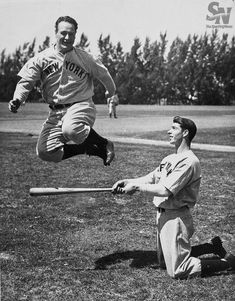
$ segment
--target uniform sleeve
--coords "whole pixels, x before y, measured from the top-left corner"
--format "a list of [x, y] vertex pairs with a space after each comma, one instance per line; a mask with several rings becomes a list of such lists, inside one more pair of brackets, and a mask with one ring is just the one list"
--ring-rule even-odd
[[26, 101], [29, 93], [32, 89], [33, 87], [32, 83], [22, 78], [17, 84], [16, 87], [14, 94], [13, 99], [17, 99], [22, 103]]
[[192, 164], [188, 163], [190, 162], [180, 161], [175, 167], [169, 175], [160, 180], [159, 184], [160, 183], [166, 188], [174, 195], [175, 195], [189, 183], [193, 176], [194, 169]]
[[33, 57], [24, 65], [20, 71], [19, 70], [18, 76], [22, 78], [20, 80], [17, 84], [14, 94], [14, 99], [18, 99], [22, 102], [26, 101], [28, 95], [35, 85], [35, 84], [41, 77], [41, 70], [39, 62], [39, 60], [37, 57]]
[[114, 82], [108, 70], [102, 63], [99, 59], [95, 59], [93, 56], [89, 55], [90, 59], [89, 62], [90, 68], [90, 72], [92, 76], [100, 81], [109, 92], [110, 95], [114, 95], [116, 90], [116, 87]]
[[18, 75], [25, 80], [29, 82], [34, 83], [39, 80], [40, 80], [41, 76], [41, 70], [40, 61], [38, 57], [33, 57], [25, 64], [19, 72]]

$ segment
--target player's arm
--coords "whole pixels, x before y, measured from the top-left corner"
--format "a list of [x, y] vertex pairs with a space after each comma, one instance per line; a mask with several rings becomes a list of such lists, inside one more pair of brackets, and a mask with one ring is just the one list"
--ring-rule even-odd
[[161, 184], [160, 183], [156, 184], [150, 184], [140, 183], [135, 181], [131, 181], [130, 179], [130, 181], [122, 183], [124, 185], [122, 186], [118, 186], [114, 192], [114, 193], [123, 194], [127, 194], [131, 195], [138, 191], [140, 192], [147, 193], [154, 196], [165, 197], [167, 197], [171, 195], [171, 192], [165, 187]]
[[[171, 193], [166, 187], [159, 183], [155, 184], [142, 184], [138, 185], [134, 188], [136, 192], [137, 191], [138, 191], [150, 194], [156, 196], [163, 197], [167, 197], [171, 195]], [[125, 193], [128, 193], [128, 188], [127, 186]]]
[[134, 178], [130, 179], [126, 179], [120, 180], [115, 183], [112, 188], [112, 191], [114, 194], [125, 193], [123, 189], [128, 186], [132, 186], [134, 190], [134, 187], [140, 187], [138, 186], [154, 183], [154, 172], [152, 172], [142, 177]]
[[102, 83], [106, 90], [105, 95], [106, 98], [110, 98], [111, 97], [115, 94], [116, 90], [116, 86], [108, 70], [102, 63], [99, 59], [96, 59], [91, 56], [89, 56], [90, 58], [89, 62], [90, 68], [92, 75], [96, 78]]
[[112, 78], [107, 69], [106, 70], [102, 70], [102, 72], [99, 76], [98, 80], [103, 84], [106, 90], [105, 95], [108, 98], [110, 98], [115, 94], [116, 90], [116, 86]]
[[9, 102], [8, 106], [10, 111], [14, 113], [18, 113], [17, 112], [22, 103], [25, 102], [28, 96], [34, 85], [30, 82], [22, 78], [17, 84], [14, 94], [13, 99], [9, 101]]

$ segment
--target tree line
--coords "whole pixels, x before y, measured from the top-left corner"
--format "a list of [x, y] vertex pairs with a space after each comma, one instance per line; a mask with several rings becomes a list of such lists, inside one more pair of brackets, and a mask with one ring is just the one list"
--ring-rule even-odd
[[[112, 76], [116, 84], [119, 97], [121, 104], [179, 104], [202, 105], [229, 105], [235, 103], [235, 36], [228, 40], [228, 34], [224, 34], [220, 37], [216, 29], [210, 35], [206, 33], [200, 36], [195, 34], [193, 35], [189, 34], [187, 38], [183, 40], [178, 37], [168, 46], [167, 36], [166, 33], [160, 33], [159, 40], [153, 42], [147, 37], [142, 45], [140, 38], [134, 38], [130, 52], [124, 52], [123, 48], [120, 42], [113, 44], [109, 35], [105, 37], [101, 34], [98, 40], [99, 58], [108, 69]], [[9, 101], [13, 96], [14, 90], [18, 80], [17, 74], [22, 67], [36, 52], [36, 38], [32, 42], [26, 43], [16, 49], [14, 53], [7, 55], [5, 49], [1, 51], [0, 62], [0, 101]], [[95, 81], [95, 90], [94, 103], [105, 103], [104, 92], [103, 86], [97, 81]], [[40, 85], [39, 82], [29, 95], [28, 101], [36, 101], [41, 100]], [[82, 33], [79, 41], [76, 46], [88, 51], [90, 44], [86, 35]], [[46, 37], [44, 42], [38, 48], [37, 53], [50, 46], [50, 38]]]

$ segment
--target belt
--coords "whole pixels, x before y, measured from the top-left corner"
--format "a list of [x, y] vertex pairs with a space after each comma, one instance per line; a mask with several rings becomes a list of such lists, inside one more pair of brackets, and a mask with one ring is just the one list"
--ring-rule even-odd
[[70, 107], [71, 106], [76, 103], [69, 103], [67, 104], [51, 104], [50, 103], [49, 108], [53, 110], [58, 110]]
[[165, 212], [165, 209], [160, 207], [157, 207], [158, 212], [161, 213]]

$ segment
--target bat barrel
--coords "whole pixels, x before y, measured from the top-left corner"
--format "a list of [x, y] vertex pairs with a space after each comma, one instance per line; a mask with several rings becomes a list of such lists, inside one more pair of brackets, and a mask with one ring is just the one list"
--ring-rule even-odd
[[53, 195], [72, 194], [86, 193], [97, 192], [111, 192], [112, 190], [112, 188], [57, 188], [53, 187], [45, 188], [41, 187], [43, 188], [30, 188], [29, 194], [31, 195], [29, 196], [40, 196]]

